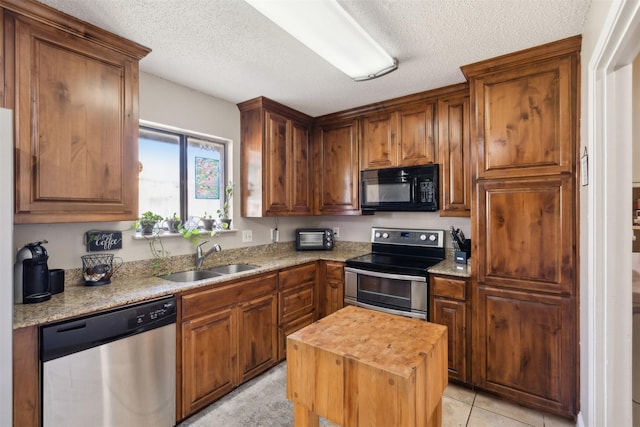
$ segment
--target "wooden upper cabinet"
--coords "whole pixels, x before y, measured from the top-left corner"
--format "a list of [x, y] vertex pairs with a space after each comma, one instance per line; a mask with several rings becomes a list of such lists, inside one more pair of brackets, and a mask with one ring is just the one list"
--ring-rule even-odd
[[312, 183], [311, 142], [310, 133], [312, 118], [264, 97], [260, 97], [238, 104], [241, 114], [241, 216], [247, 217], [309, 215], [312, 211]]
[[471, 139], [478, 141], [475, 167], [478, 178], [488, 178], [566, 173], [572, 173], [576, 153], [578, 70], [579, 55], [576, 51], [576, 37], [549, 45], [549, 50], [523, 51], [510, 58], [500, 57], [494, 61], [497, 66], [492, 66], [492, 61], [462, 67], [470, 82], [474, 100], [476, 126]]
[[384, 168], [400, 166], [409, 166], [432, 163], [436, 162], [436, 139], [434, 134], [435, 124], [435, 103], [429, 102], [412, 105], [408, 105], [396, 110], [364, 116], [361, 120], [362, 136], [361, 145], [362, 169]]
[[439, 159], [442, 177], [440, 184], [441, 204], [440, 216], [470, 216], [471, 202], [470, 149], [470, 106], [468, 85], [464, 89], [448, 96], [443, 97], [438, 100], [438, 133]]
[[57, 12], [39, 3], [28, 1], [2, 1], [4, 32], [4, 49], [5, 53], [4, 70], [6, 89], [3, 106], [14, 110], [16, 159], [15, 166], [15, 223], [45, 223], [130, 220], [138, 217], [138, 61], [148, 53], [148, 49]]
[[318, 215], [359, 215], [359, 191], [358, 120], [353, 118], [348, 120], [321, 124], [317, 123], [314, 129], [314, 154], [315, 176], [315, 202], [314, 213]]
[[409, 166], [433, 163], [437, 162], [436, 137], [435, 133], [436, 107], [435, 101], [402, 107], [397, 113], [398, 138], [398, 166]]
[[362, 135], [361, 151], [362, 153], [363, 169], [379, 168], [383, 168], [395, 166], [397, 162], [397, 115], [393, 112], [363, 117], [361, 121]]

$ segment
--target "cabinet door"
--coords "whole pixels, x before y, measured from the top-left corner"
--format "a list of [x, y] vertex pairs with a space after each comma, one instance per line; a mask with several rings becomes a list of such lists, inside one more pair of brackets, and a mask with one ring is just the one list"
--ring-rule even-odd
[[290, 210], [292, 214], [301, 215], [307, 215], [311, 214], [312, 208], [312, 164], [311, 160], [312, 156], [310, 133], [310, 128], [308, 124], [299, 122], [292, 120], [290, 128], [291, 150], [291, 169], [289, 179], [291, 183], [290, 196]]
[[362, 169], [383, 168], [397, 166], [396, 130], [397, 126], [396, 113], [386, 113], [384, 114], [364, 117], [361, 121], [362, 125], [362, 136], [361, 149], [363, 162]]
[[442, 178], [440, 182], [441, 205], [440, 216], [470, 216], [471, 179], [470, 174], [470, 146], [469, 131], [470, 109], [468, 90], [467, 93], [441, 99], [438, 101], [439, 161], [441, 168]]
[[282, 115], [267, 111], [265, 111], [265, 148], [264, 159], [266, 179], [267, 184], [264, 189], [265, 198], [266, 214], [273, 215], [309, 214], [311, 210], [311, 172], [309, 126], [305, 124], [290, 120]]
[[541, 291], [567, 295], [575, 294], [576, 246], [575, 203], [572, 176], [562, 175], [551, 177], [482, 181], [477, 184], [477, 206], [478, 214], [475, 238], [477, 252], [473, 255], [477, 260], [477, 281], [483, 284]]
[[436, 158], [435, 111], [435, 103], [424, 103], [405, 107], [399, 110], [398, 115], [397, 150], [397, 166], [403, 166], [421, 165], [436, 162]]
[[439, 297], [434, 297], [431, 315], [431, 322], [447, 326], [448, 332], [448, 360], [449, 378], [459, 380], [464, 382], [468, 382], [467, 359], [466, 354], [467, 350], [466, 341], [467, 331], [466, 326], [467, 322], [466, 303], [462, 301], [457, 301]]
[[323, 280], [324, 286], [322, 310], [321, 317], [326, 316], [344, 307], [344, 262], [324, 261], [324, 278]]
[[290, 157], [289, 148], [287, 140], [288, 128], [288, 120], [284, 116], [267, 111], [265, 111], [265, 156], [264, 163], [266, 180], [267, 184], [264, 188], [265, 205], [267, 212], [275, 214], [289, 211], [289, 197], [290, 191], [289, 186], [290, 182], [289, 177], [289, 161]]
[[570, 57], [527, 65], [518, 68], [477, 78], [474, 83], [477, 126], [472, 140], [481, 141], [477, 146], [477, 178], [484, 178], [552, 174], [573, 171], [573, 159], [576, 154], [576, 117], [577, 99], [575, 58]]
[[232, 390], [235, 385], [234, 373], [236, 372], [235, 363], [237, 356], [237, 327], [233, 308], [227, 307], [182, 323], [182, 415], [185, 417], [205, 406]]
[[488, 287], [480, 285], [478, 289], [477, 308], [477, 317], [474, 321], [478, 331], [474, 348], [474, 381], [479, 387], [505, 395], [541, 409], [569, 416], [575, 416], [575, 391], [578, 365], [576, 361], [577, 334], [576, 325], [576, 299], [572, 297], [562, 297]]
[[315, 130], [314, 165], [316, 169], [315, 174], [315, 205], [314, 214], [319, 215], [359, 215], [359, 163], [357, 134], [358, 120], [351, 120], [346, 122], [320, 125]]
[[16, 162], [15, 223], [33, 223], [111, 221], [129, 220], [137, 218], [138, 190], [138, 58], [126, 55], [123, 50], [110, 49], [107, 44], [96, 41], [90, 37], [79, 37], [24, 17], [15, 19], [16, 36], [7, 38], [8, 48], [15, 56], [6, 58], [7, 62], [15, 61], [13, 80], [8, 79], [8, 90], [13, 94], [6, 99], [16, 114]]
[[277, 301], [275, 293], [249, 301], [238, 305], [239, 359], [239, 373], [238, 384], [245, 381], [272, 367], [277, 361], [278, 354], [277, 329]]

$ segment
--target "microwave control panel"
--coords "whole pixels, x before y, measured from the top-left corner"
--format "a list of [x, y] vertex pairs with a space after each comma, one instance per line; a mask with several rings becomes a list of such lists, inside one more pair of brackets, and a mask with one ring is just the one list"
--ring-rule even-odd
[[433, 203], [435, 195], [435, 185], [433, 181], [429, 180], [419, 181], [419, 195], [420, 203]]

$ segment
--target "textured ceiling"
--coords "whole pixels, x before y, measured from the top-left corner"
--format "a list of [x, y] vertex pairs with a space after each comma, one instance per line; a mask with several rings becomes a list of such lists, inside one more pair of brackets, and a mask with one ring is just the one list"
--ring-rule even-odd
[[399, 63], [398, 70], [372, 81], [355, 82], [302, 45], [242, 0], [42, 0], [46, 4], [150, 48], [152, 52], [140, 62], [140, 70], [234, 103], [263, 95], [313, 116], [325, 114], [464, 81], [460, 66], [579, 34], [580, 35], [591, 0], [339, 0], [345, 8]]

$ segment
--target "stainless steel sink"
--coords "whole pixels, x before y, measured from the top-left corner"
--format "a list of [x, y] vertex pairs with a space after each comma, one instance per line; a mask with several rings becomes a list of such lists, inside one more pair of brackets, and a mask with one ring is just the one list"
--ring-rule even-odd
[[164, 279], [176, 282], [190, 282], [207, 279], [251, 270], [259, 268], [259, 266], [247, 264], [229, 264], [202, 270], [192, 270], [174, 273], [166, 275], [160, 277]]
[[225, 274], [207, 270], [189, 270], [191, 271], [186, 271], [174, 273], [166, 275], [160, 277], [164, 278], [164, 279], [176, 282], [189, 282], [218, 277]]
[[252, 270], [259, 268], [259, 266], [247, 264], [229, 264], [224, 266], [213, 267], [206, 270], [207, 271], [215, 273], [224, 275], [237, 273]]

